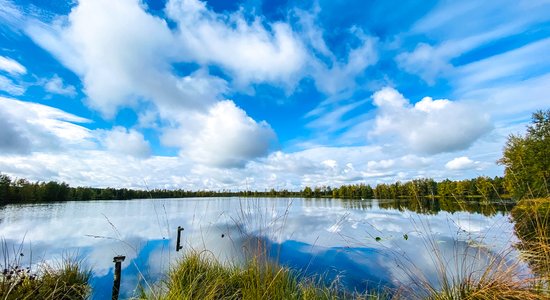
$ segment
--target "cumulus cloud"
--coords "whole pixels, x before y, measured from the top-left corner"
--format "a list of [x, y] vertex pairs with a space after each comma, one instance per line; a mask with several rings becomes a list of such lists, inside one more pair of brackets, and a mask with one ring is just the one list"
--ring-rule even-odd
[[373, 102], [377, 107], [377, 114], [374, 129], [370, 132], [371, 136], [395, 136], [414, 151], [422, 153], [433, 154], [456, 151], [466, 149], [484, 134], [491, 130], [492, 126], [487, 115], [464, 103], [445, 100], [437, 100], [427, 97], [413, 105], [395, 89], [387, 87], [373, 94]]
[[108, 131], [100, 131], [100, 135], [102, 136], [102, 143], [106, 148], [110, 152], [128, 155], [143, 158], [150, 156], [151, 152], [150, 146], [142, 134], [134, 129], [127, 129], [123, 127], [117, 126]]
[[445, 167], [450, 170], [462, 170], [469, 169], [475, 167], [478, 163], [465, 156], [461, 156], [463, 157], [458, 157], [453, 159], [449, 161], [445, 164]]
[[0, 70], [8, 73], [14, 75], [21, 74], [25, 74], [27, 71], [25, 67], [16, 61], [10, 58], [2, 56], [0, 56]]
[[[67, 17], [61, 17], [50, 25], [34, 20], [27, 26], [26, 31], [38, 44], [52, 53], [65, 65], [81, 77], [89, 106], [99, 111], [106, 117], [114, 117], [121, 107], [136, 107], [146, 102], [147, 111], [140, 112], [139, 127], [158, 127], [157, 120], [168, 128], [157, 128], [175, 140], [162, 139], [167, 144], [174, 145], [198, 162], [218, 166], [243, 166], [246, 160], [266, 154], [275, 134], [267, 123], [254, 121], [232, 103], [224, 100], [223, 94], [228, 90], [228, 81], [208, 73], [208, 65], [218, 65], [231, 74], [235, 80], [245, 84], [264, 81], [284, 81], [300, 70], [304, 54], [298, 41], [288, 25], [280, 22], [266, 25], [259, 19], [249, 23], [239, 12], [227, 18], [207, 9], [203, 2], [192, 0], [169, 2], [166, 7], [167, 16], [177, 25], [174, 30], [170, 29], [165, 20], [147, 13], [139, 1], [127, 0], [113, 2], [104, 0], [95, 1], [80, 1]], [[187, 75], [178, 74], [174, 65], [181, 62], [195, 62], [202, 66]], [[60, 92], [68, 92], [60, 80], [53, 79], [45, 88]], [[132, 137], [134, 132], [125, 132]]]
[[373, 161], [369, 161], [367, 165], [368, 169], [371, 170], [386, 170], [391, 168], [395, 165], [395, 161], [392, 159], [386, 159], [388, 160]]
[[218, 14], [208, 9], [205, 2], [194, 0], [172, 0], [167, 3], [166, 11], [169, 17], [177, 22], [177, 38], [179, 45], [191, 60], [204, 64], [215, 64], [223, 67], [236, 77], [237, 82], [242, 83], [272, 81], [293, 85], [305, 62], [307, 54], [300, 40], [288, 24], [281, 22], [272, 23], [265, 27], [263, 18], [255, 17], [252, 21], [248, 21], [240, 11], [227, 15]]
[[76, 124], [89, 122], [89, 120], [70, 114], [58, 109], [44, 105], [0, 97], [0, 112], [3, 125], [1, 141], [3, 149], [9, 149], [14, 152], [47, 151], [73, 146], [86, 147], [93, 144], [93, 137], [90, 130]]
[[53, 77], [46, 82], [44, 86], [45, 90], [51, 93], [63, 95], [73, 97], [76, 95], [76, 90], [74, 86], [67, 84], [64, 83], [62, 77], [61, 79], [58, 75], [54, 75]]
[[[288, 24], [278, 22], [264, 26], [262, 20], [257, 19], [250, 23], [239, 12], [227, 17], [209, 10], [203, 2], [192, 0], [180, 1], [174, 0], [167, 3], [166, 13], [177, 25], [175, 30], [171, 30], [164, 19], [148, 14], [138, 0], [109, 1], [105, 0], [80, 1], [67, 17], [60, 17], [50, 25], [34, 20], [24, 29], [35, 42], [55, 55], [62, 63], [80, 76], [91, 107], [98, 110], [108, 117], [113, 117], [119, 107], [134, 107], [140, 100], [153, 101], [156, 105], [179, 106], [185, 109], [203, 109], [219, 99], [218, 94], [224, 92], [225, 81], [202, 72], [194, 75], [180, 76], [174, 72], [174, 63], [193, 62], [203, 66], [216, 65], [228, 71], [238, 83], [245, 84], [268, 81], [288, 83], [301, 70], [306, 54], [299, 41]], [[196, 96], [196, 84], [210, 91], [209, 97]]]
[[46, 24], [36, 21], [30, 23], [26, 31], [35, 42], [52, 53], [65, 65], [81, 77], [90, 105], [108, 117], [113, 117], [119, 107], [136, 105], [140, 97], [148, 98], [160, 102], [178, 102], [191, 104], [191, 99], [186, 99], [178, 86], [179, 78], [171, 74], [168, 57], [172, 48], [172, 37], [165, 21], [147, 14], [136, 0], [110, 1], [98, 0], [100, 1], [82, 1], [71, 11], [70, 15], [52, 24]]
[[166, 144], [180, 147], [182, 155], [187, 155], [195, 161], [208, 165], [219, 167], [242, 167], [249, 160], [266, 154], [275, 138], [275, 134], [269, 125], [265, 122], [257, 122], [247, 116], [246, 112], [235, 105], [233, 101], [226, 100], [217, 103], [210, 108], [206, 114], [199, 113], [188, 117], [178, 128], [167, 129], [161, 140]]

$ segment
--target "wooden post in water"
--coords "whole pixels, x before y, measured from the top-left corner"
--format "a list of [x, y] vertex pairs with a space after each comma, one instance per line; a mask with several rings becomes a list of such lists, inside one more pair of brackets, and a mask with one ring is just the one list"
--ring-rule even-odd
[[125, 256], [117, 256], [112, 259], [115, 264], [114, 279], [112, 291], [112, 300], [118, 300], [119, 294], [120, 285], [121, 277], [121, 263], [125, 260]]
[[178, 251], [184, 247], [180, 246], [181, 234], [181, 233], [184, 229], [183, 227], [179, 226], [178, 225], [177, 232], [177, 236], [176, 247], [176, 251]]

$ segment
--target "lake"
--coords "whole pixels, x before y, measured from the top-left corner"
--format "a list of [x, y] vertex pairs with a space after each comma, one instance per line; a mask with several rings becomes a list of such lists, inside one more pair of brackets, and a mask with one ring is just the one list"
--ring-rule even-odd
[[[433, 252], [437, 252], [445, 264], [459, 263], [473, 267], [494, 255], [513, 263], [518, 255], [511, 247], [517, 240], [506, 206], [495, 209], [478, 204], [406, 201], [283, 198], [187, 198], [183, 199], [149, 199], [137, 200], [70, 202], [50, 204], [10, 205], [0, 208], [0, 237], [11, 258], [23, 253], [21, 265], [25, 266], [58, 261], [64, 256], [82, 257], [87, 265], [93, 268], [93, 299], [110, 299], [113, 276], [113, 256], [126, 255], [122, 268], [121, 298], [130, 297], [139, 285], [146, 287], [158, 281], [167, 271], [171, 262], [182, 256], [185, 251], [206, 249], [222, 261], [240, 262], [260, 244], [267, 249], [271, 259], [300, 270], [307, 275], [322, 274], [327, 281], [338, 279], [344, 288], [359, 290], [413, 284], [418, 276], [438, 286], [438, 263]], [[175, 252], [177, 226], [182, 226], [182, 251]], [[450, 267], [448, 272], [461, 269]]]

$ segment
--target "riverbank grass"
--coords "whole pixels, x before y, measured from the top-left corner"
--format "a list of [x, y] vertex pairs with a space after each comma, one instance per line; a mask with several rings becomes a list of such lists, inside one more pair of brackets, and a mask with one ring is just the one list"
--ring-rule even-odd
[[536, 276], [536, 283], [542, 291], [550, 298], [550, 197], [545, 198], [531, 199], [526, 199], [519, 201], [517, 206], [512, 211], [512, 216], [515, 222], [515, 230], [517, 235], [520, 240], [518, 246], [524, 258], [529, 264]]
[[289, 268], [277, 265], [260, 258], [252, 258], [243, 265], [229, 264], [222, 264], [208, 252], [192, 252], [185, 255], [173, 268], [161, 288], [161, 295], [154, 298], [171, 300], [180, 299], [310, 299], [381, 299], [379, 294], [364, 294], [344, 292], [335, 285], [331, 286], [322, 285], [321, 280], [316, 280], [312, 278], [302, 278]]
[[89, 283], [91, 276], [91, 271], [83, 268], [82, 262], [74, 259], [65, 259], [56, 264], [52, 265], [42, 264], [35, 274], [30, 269], [17, 266], [4, 266], [1, 271], [0, 276], [0, 299], [7, 300], [13, 300], [34, 299], [38, 300], [45, 299], [73, 300], [80, 299], [88, 299], [91, 291]]

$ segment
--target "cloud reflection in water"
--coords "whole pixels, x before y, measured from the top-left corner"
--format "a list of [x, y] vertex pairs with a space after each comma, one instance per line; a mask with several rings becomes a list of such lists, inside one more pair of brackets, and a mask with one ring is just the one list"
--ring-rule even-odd
[[[444, 257], [451, 259], [457, 253], [463, 253], [469, 244], [482, 242], [487, 252], [500, 253], [515, 242], [513, 227], [507, 214], [496, 214], [492, 216], [466, 212], [422, 214], [407, 210], [382, 208], [379, 201], [346, 201], [335, 199], [276, 199], [203, 198], [199, 199], [173, 199], [73, 202], [42, 205], [10, 205], [0, 209], [0, 237], [5, 239], [9, 247], [18, 246], [24, 238], [25, 251], [32, 252], [33, 263], [43, 260], [49, 261], [67, 254], [78, 253], [93, 268], [94, 299], [108, 297], [112, 285], [113, 257], [121, 254], [127, 257], [123, 265], [121, 296], [130, 296], [136, 288], [142, 275], [148, 283], [156, 281], [168, 270], [170, 262], [180, 257], [182, 252], [175, 252], [176, 226], [183, 226], [182, 241], [185, 251], [206, 249], [221, 260], [237, 262], [244, 260], [243, 249], [251, 247], [251, 241], [264, 243], [270, 250], [270, 255], [286, 265], [305, 270], [307, 274], [324, 274], [328, 281], [338, 277], [345, 286], [361, 290], [367, 286], [396, 285], [410, 280], [404, 268], [412, 268], [434, 283], [437, 276], [432, 255], [426, 241], [434, 241]], [[32, 255], [24, 255], [26, 265]]]

